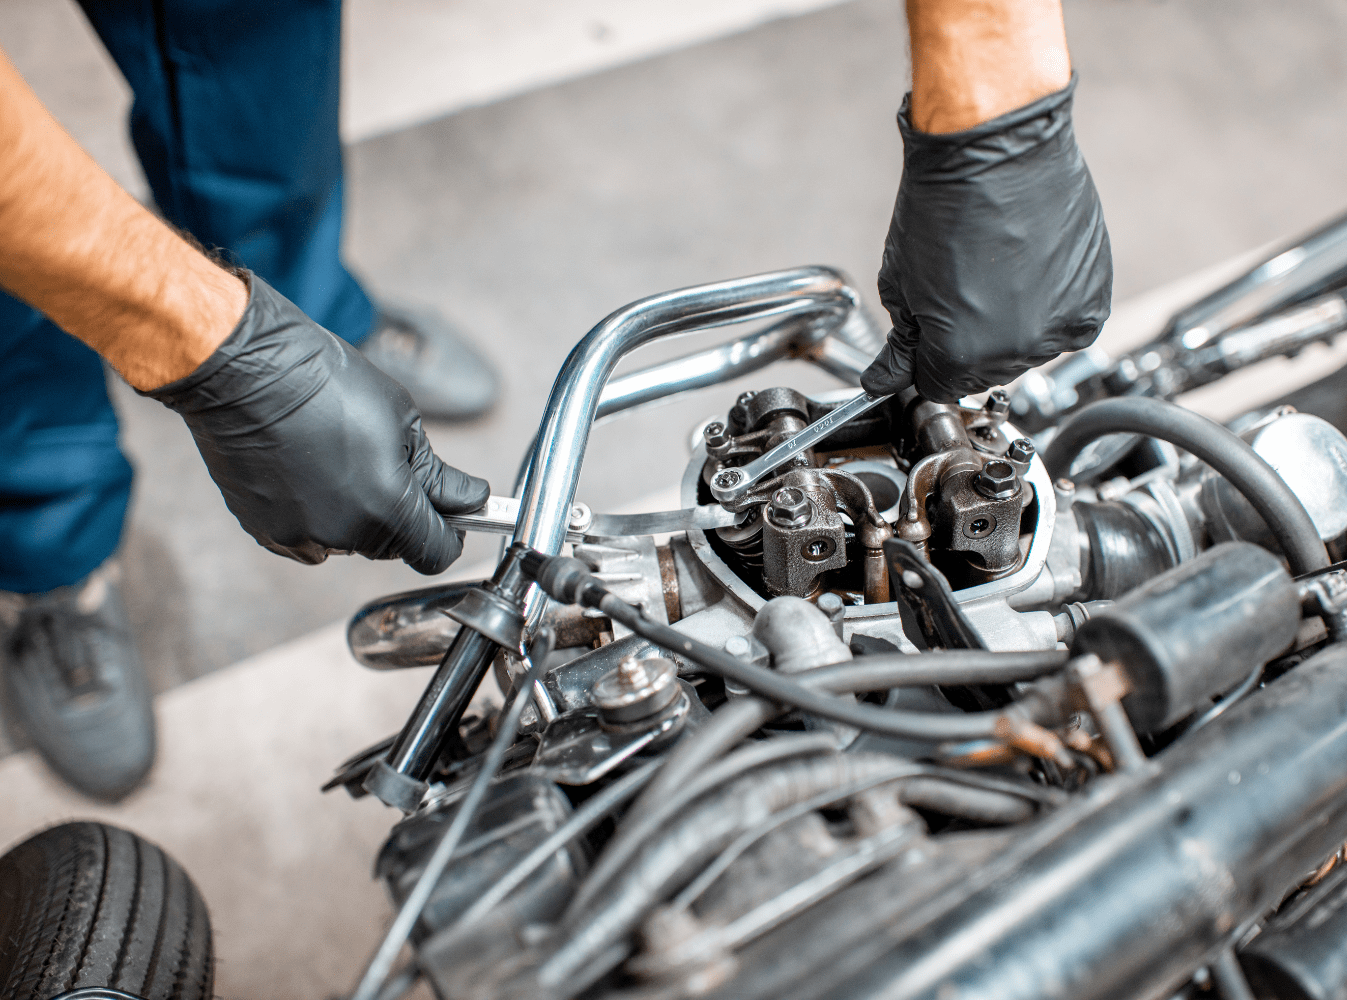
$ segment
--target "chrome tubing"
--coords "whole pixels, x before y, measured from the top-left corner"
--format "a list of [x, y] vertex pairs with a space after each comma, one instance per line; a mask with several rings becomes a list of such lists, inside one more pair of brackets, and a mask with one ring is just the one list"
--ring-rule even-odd
[[609, 382], [602, 392], [596, 419], [601, 420], [616, 413], [685, 391], [718, 385], [766, 367], [778, 360], [792, 358], [809, 361], [848, 384], [858, 387], [860, 374], [868, 367], [885, 343], [885, 333], [862, 304], [842, 315], [829, 314], [819, 317], [792, 317], [735, 341], [625, 375]]
[[635, 349], [663, 337], [723, 325], [780, 316], [796, 317], [838, 315], [842, 320], [860, 305], [859, 296], [838, 271], [822, 267], [806, 267], [688, 288], [651, 296], [619, 309], [596, 326], [571, 352], [557, 377], [539, 429], [538, 441], [523, 492], [515, 539], [546, 555], [557, 555], [563, 543], [590, 432], [609, 378], [621, 358]]
[[1167, 329], [1158, 340], [1176, 340], [1189, 349], [1203, 346], [1231, 331], [1285, 306], [1300, 296], [1312, 293], [1347, 270], [1347, 213], [1280, 250], [1269, 259], [1172, 317]]
[[793, 317], [754, 334], [710, 349], [624, 375], [608, 383], [601, 394], [596, 419], [602, 418], [685, 391], [716, 385], [761, 369], [781, 359], [798, 356], [826, 336], [835, 325], [807, 318]]

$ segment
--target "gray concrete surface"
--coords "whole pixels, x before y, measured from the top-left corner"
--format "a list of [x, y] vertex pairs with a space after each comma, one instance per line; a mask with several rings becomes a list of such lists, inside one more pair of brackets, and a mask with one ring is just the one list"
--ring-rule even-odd
[[[578, 337], [613, 308], [653, 291], [801, 263], [830, 263], [850, 271], [873, 302], [873, 278], [902, 155], [892, 116], [905, 86], [904, 33], [897, 0], [859, 0], [362, 142], [349, 149], [350, 257], [378, 294], [435, 306], [461, 323], [507, 372], [507, 393], [496, 413], [472, 425], [431, 428], [443, 456], [507, 489], [559, 363]], [[1314, 223], [1347, 202], [1340, 168], [1347, 139], [1340, 125], [1347, 80], [1341, 45], [1347, 12], [1336, 0], [1293, 0], [1274, 7], [1248, 0], [1214, 6], [1195, 0], [1068, 0], [1068, 30], [1081, 80], [1076, 125], [1104, 199], [1114, 243], [1118, 300]], [[130, 601], [160, 690], [344, 617], [368, 597], [425, 582], [402, 566], [336, 558], [318, 569], [287, 563], [260, 550], [231, 520], [176, 416], [118, 386], [125, 443], [140, 472], [126, 549]], [[597, 429], [580, 497], [603, 509], [628, 501], [677, 476], [689, 426], [733, 397], [734, 387], [714, 390]], [[68, 9], [47, 28], [0, 38], [21, 65], [44, 67], [45, 95], [77, 135], [123, 98], [108, 91], [120, 84], [89, 56], [60, 75], [61, 31], [75, 31]], [[822, 375], [779, 369], [771, 378], [808, 388], [828, 385]], [[488, 556], [492, 542], [474, 539], [467, 560]]]

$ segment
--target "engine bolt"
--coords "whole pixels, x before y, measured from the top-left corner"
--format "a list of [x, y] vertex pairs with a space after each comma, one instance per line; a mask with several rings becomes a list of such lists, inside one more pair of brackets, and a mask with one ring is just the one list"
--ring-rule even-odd
[[704, 440], [708, 448], [718, 448], [724, 446], [728, 441], [725, 425], [717, 420], [705, 425], [703, 432]]
[[1019, 492], [1020, 486], [1015, 469], [1008, 461], [994, 460], [987, 463], [973, 480], [974, 489], [983, 496], [989, 499], [1004, 500], [1012, 498]]
[[839, 639], [843, 638], [843, 633], [846, 605], [843, 599], [834, 592], [825, 592], [816, 599], [816, 607], [825, 614], [831, 623]]
[[634, 656], [627, 656], [620, 661], [618, 667], [618, 674], [622, 682], [631, 690], [638, 690], [649, 685], [650, 678], [641, 660]]
[[1023, 464], [1029, 463], [1035, 454], [1035, 449], [1032, 441], [1026, 438], [1018, 438], [1011, 443], [1006, 455], [1011, 462]]
[[732, 636], [725, 641], [724, 646], [724, 651], [739, 659], [749, 659], [751, 652], [751, 644], [746, 636], [739, 635], [737, 636]]
[[1010, 411], [1010, 395], [1003, 389], [994, 389], [988, 396], [984, 405], [985, 412], [997, 421], [1004, 420]]
[[831, 621], [835, 622], [845, 616], [845, 603], [839, 595], [833, 592], [825, 592], [817, 598], [816, 605]]
[[623, 658], [615, 669], [602, 676], [592, 687], [591, 696], [606, 723], [623, 724], [650, 717], [666, 708], [678, 697], [677, 668], [673, 662], [666, 659], [654, 657], [643, 659], [629, 656]]
[[778, 526], [796, 528], [808, 524], [812, 516], [812, 507], [803, 490], [795, 487], [782, 487], [773, 493], [768, 511], [769, 519]]
[[726, 469], [716, 474], [713, 478], [713, 485], [722, 489], [728, 489], [733, 487], [740, 482], [742, 474], [738, 469]]

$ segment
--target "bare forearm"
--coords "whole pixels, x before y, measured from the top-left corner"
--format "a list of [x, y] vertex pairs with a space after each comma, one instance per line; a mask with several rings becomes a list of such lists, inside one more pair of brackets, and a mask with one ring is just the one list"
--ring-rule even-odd
[[911, 45], [913, 82], [911, 105], [911, 124], [925, 133], [961, 132], [1061, 89], [1069, 82], [1071, 70], [1060, 0], [906, 0]]
[[136, 388], [151, 389], [190, 373], [215, 350], [235, 326], [248, 300], [245, 284], [201, 254], [119, 188], [56, 123], [4, 55], [0, 51], [0, 285], [48, 315], [56, 323], [100, 353]]

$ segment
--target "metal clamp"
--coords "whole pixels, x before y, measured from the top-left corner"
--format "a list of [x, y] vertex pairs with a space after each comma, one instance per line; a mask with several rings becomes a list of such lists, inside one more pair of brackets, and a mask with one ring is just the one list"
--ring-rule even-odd
[[742, 467], [724, 469], [714, 476], [710, 484], [710, 492], [722, 504], [733, 502], [749, 492], [753, 486], [786, 462], [813, 446], [853, 419], [889, 399], [890, 395], [875, 396], [863, 391], [846, 403], [828, 412], [793, 436]]

